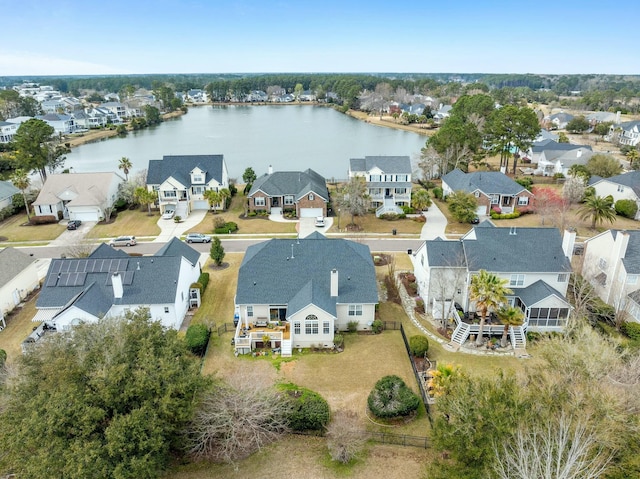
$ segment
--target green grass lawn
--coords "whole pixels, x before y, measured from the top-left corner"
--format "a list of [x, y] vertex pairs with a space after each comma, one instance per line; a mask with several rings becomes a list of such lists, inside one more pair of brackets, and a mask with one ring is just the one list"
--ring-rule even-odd
[[161, 233], [157, 223], [160, 217], [159, 213], [153, 210], [150, 217], [146, 211], [137, 210], [126, 210], [119, 212], [114, 222], [109, 224], [98, 224], [92, 228], [86, 236], [88, 238], [104, 238], [115, 237], [125, 235], [131, 235], [140, 237], [145, 236], [156, 236]]
[[0, 331], [0, 349], [6, 350], [7, 356], [7, 363], [11, 365], [22, 353], [21, 344], [39, 323], [32, 323], [31, 321], [36, 312], [35, 305], [37, 295], [32, 295], [30, 299], [25, 302], [23, 306], [15, 309], [5, 318], [6, 324], [6, 328]]
[[5, 237], [9, 241], [14, 242], [43, 241], [52, 240], [58, 237], [65, 229], [65, 225], [61, 225], [57, 223], [52, 224], [28, 225], [26, 214], [16, 214], [0, 222], [0, 237]]

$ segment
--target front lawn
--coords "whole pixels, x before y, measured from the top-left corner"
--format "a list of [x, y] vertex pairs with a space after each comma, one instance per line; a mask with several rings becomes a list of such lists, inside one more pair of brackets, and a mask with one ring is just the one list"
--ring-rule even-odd
[[65, 231], [66, 226], [57, 223], [49, 224], [31, 225], [28, 223], [26, 214], [16, 214], [0, 222], [0, 237], [7, 238], [7, 241], [15, 242], [34, 241], [45, 241], [52, 240], [58, 237], [61, 233]]
[[117, 213], [117, 218], [112, 223], [106, 224], [98, 224], [92, 228], [86, 236], [88, 238], [105, 238], [116, 237], [126, 235], [131, 235], [139, 237], [148, 236], [156, 236], [160, 234], [160, 229], [157, 224], [160, 216], [157, 211], [152, 210], [152, 214], [150, 217], [146, 210], [142, 211], [138, 209], [133, 210], [125, 210]]
[[[391, 234], [394, 228], [398, 234], [407, 234], [420, 235], [422, 228], [426, 223], [420, 222], [408, 218], [391, 221], [377, 218], [374, 213], [369, 213], [363, 216], [359, 216], [354, 218], [359, 233], [384, 233]], [[344, 232], [350, 222], [351, 224], [351, 216], [345, 212], [341, 212], [340, 219], [340, 230]], [[333, 225], [330, 232], [338, 232], [338, 218], [337, 215], [334, 219]]]

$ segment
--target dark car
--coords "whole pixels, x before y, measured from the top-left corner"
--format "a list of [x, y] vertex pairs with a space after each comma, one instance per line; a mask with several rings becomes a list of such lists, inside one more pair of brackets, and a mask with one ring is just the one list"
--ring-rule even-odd
[[479, 217], [475, 216], [477, 217], [474, 217], [471, 221], [472, 224], [479, 224]]
[[67, 224], [67, 229], [70, 230], [76, 230], [81, 224], [81, 220], [70, 220]]

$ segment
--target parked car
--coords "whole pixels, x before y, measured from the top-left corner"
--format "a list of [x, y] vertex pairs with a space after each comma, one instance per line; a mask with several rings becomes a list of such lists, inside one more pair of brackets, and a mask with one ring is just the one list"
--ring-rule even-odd
[[137, 243], [135, 236], [122, 236], [114, 239], [109, 242], [110, 246], [114, 247], [119, 246], [117, 247], [128, 246], [135, 246]]
[[324, 227], [325, 225], [325, 221], [324, 217], [320, 216], [315, 218], [315, 226], [318, 227]]
[[186, 236], [186, 239], [185, 239], [187, 243], [207, 243], [211, 242], [211, 236], [199, 233], [191, 233]]
[[69, 220], [67, 224], [67, 230], [76, 230], [81, 224], [81, 220]]
[[175, 206], [173, 205], [167, 205], [162, 216], [162, 219], [172, 219], [175, 213]]

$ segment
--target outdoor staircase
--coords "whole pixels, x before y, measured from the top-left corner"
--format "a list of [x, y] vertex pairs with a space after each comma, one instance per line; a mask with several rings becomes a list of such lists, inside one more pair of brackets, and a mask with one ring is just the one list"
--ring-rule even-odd
[[395, 204], [395, 201], [393, 197], [385, 197], [382, 205], [376, 209], [376, 217], [379, 217], [384, 214], [389, 213], [402, 214], [403, 210]]
[[470, 334], [470, 328], [468, 324], [460, 322], [457, 326], [452, 335], [451, 339], [451, 343], [460, 346], [466, 341]]
[[511, 326], [509, 332], [510, 340], [514, 350], [521, 349], [526, 349], [526, 334], [524, 328], [521, 326]]
[[292, 342], [290, 339], [288, 340], [283, 339], [281, 342], [281, 357], [291, 357], [292, 355]]

